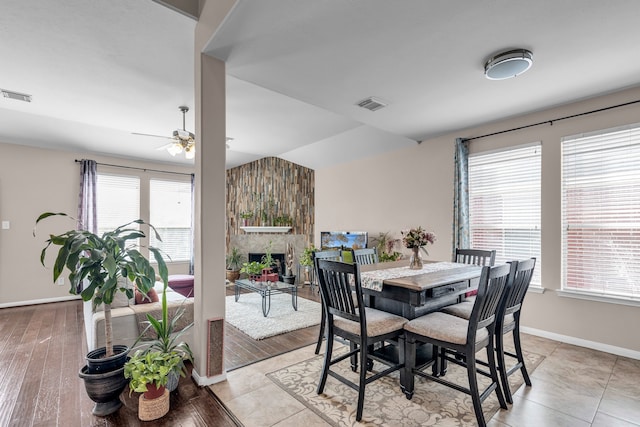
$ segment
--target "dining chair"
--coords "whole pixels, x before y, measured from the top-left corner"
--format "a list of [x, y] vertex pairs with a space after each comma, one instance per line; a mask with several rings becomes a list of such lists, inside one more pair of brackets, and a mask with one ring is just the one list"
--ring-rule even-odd
[[[531, 386], [532, 384], [526, 368], [520, 337], [520, 316], [522, 305], [532, 278], [536, 262], [536, 257], [521, 261], [512, 261], [508, 263], [512, 265], [513, 272], [511, 280], [508, 284], [498, 308], [495, 332], [495, 348], [497, 360], [497, 367], [506, 401], [512, 405], [513, 400], [508, 381], [509, 376], [520, 370], [526, 385]], [[442, 312], [466, 319], [470, 319], [473, 303], [463, 302], [443, 308]], [[515, 350], [515, 354], [504, 350], [504, 336], [511, 332]], [[507, 369], [505, 356], [509, 356], [518, 360], [515, 365]]]
[[357, 263], [362, 265], [365, 264], [375, 264], [379, 262], [379, 256], [378, 258], [377, 248], [374, 247], [372, 248], [355, 249], [352, 251], [353, 255], [353, 260]]
[[[457, 248], [454, 257], [454, 262], [482, 266], [494, 266], [495, 262], [496, 250], [463, 249]], [[473, 290], [464, 294], [464, 298], [460, 298], [463, 300], [468, 300], [473, 303], [474, 296], [477, 294], [477, 290]], [[470, 284], [475, 286], [475, 282]]]
[[[312, 283], [311, 289], [313, 290], [316, 285], [317, 287], [318, 278], [318, 274], [316, 264], [316, 259], [323, 259], [335, 261], [342, 261], [342, 254], [340, 250], [326, 250], [324, 251], [319, 251], [313, 252], [314, 268], [314, 277], [311, 283]], [[325, 329], [325, 324], [326, 318], [324, 308], [324, 304], [322, 304], [321, 311], [321, 318], [318, 338], [317, 343], [315, 350], [315, 354], [319, 354], [324, 337]], [[322, 297], [322, 293], [320, 296]]]
[[[362, 417], [366, 385], [395, 371], [404, 368], [404, 350], [403, 327], [407, 320], [403, 317], [364, 306], [359, 265], [320, 259], [316, 259], [316, 267], [323, 304], [325, 308], [327, 331], [327, 340], [321, 377], [316, 392], [322, 394], [326, 384], [327, 377], [331, 376], [358, 392], [356, 421], [360, 421]], [[360, 368], [359, 379], [357, 384], [330, 368], [335, 364], [359, 354]], [[383, 341], [398, 342], [398, 361], [387, 360], [369, 352], [370, 346]], [[340, 337], [354, 344], [348, 352], [333, 358], [334, 337]], [[386, 368], [367, 377], [366, 365], [374, 360], [386, 365]]]
[[495, 262], [496, 251], [494, 250], [465, 249], [456, 248], [456, 250], [454, 258], [454, 262], [482, 266], [494, 266]]
[[[471, 396], [477, 421], [480, 427], [485, 427], [486, 423], [482, 410], [482, 402], [495, 391], [501, 407], [507, 410], [507, 405], [501, 390], [496, 366], [493, 335], [496, 324], [496, 313], [511, 272], [511, 265], [502, 265], [494, 267], [484, 266], [480, 277], [477, 297], [469, 320], [441, 312], [435, 312], [414, 319], [405, 324], [405, 368], [402, 376], [403, 391], [408, 399], [413, 398], [415, 375], [426, 378]], [[442, 365], [444, 369], [440, 368], [439, 360], [445, 360], [467, 369], [468, 387], [445, 380], [446, 365]], [[419, 343], [428, 343], [433, 345], [433, 359], [416, 367], [416, 348]], [[486, 348], [489, 372], [482, 369], [476, 362], [476, 352]], [[484, 390], [480, 392], [477, 378], [478, 374], [488, 377], [491, 381]], [[432, 365], [432, 375], [422, 371]]]

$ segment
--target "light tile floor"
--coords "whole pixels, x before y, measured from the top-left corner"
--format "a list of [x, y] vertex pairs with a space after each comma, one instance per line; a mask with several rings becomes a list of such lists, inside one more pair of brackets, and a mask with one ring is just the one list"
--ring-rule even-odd
[[[491, 427], [539, 427], [543, 426], [564, 427], [627, 427], [640, 426], [640, 361], [558, 342], [530, 335], [522, 334], [523, 348], [544, 355], [545, 359], [531, 375], [533, 387], [522, 387], [514, 393], [514, 404], [507, 410], [501, 410], [487, 423]], [[227, 373], [227, 381], [210, 386], [212, 390], [246, 427], [273, 426], [301, 426], [310, 427], [327, 425], [323, 420], [269, 380], [266, 374], [314, 356], [313, 345]]]

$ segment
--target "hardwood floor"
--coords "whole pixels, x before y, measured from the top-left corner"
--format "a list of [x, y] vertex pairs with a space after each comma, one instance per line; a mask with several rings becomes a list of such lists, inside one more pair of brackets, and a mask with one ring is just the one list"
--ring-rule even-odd
[[[129, 395], [126, 389], [121, 396], [123, 407], [115, 414], [102, 418], [91, 415], [93, 403], [86, 394], [83, 381], [77, 375], [84, 362], [84, 357], [87, 351], [83, 326], [82, 304], [79, 300], [38, 305], [0, 309], [0, 426], [131, 426], [142, 425], [137, 416], [137, 394]], [[189, 378], [183, 378], [177, 391], [171, 394], [171, 411], [160, 420], [144, 425], [165, 426], [238, 426], [242, 425], [206, 387], [199, 387]], [[227, 323], [225, 329], [225, 365], [228, 371], [316, 342], [318, 326], [304, 329], [259, 341], [255, 341]], [[318, 296], [306, 287], [300, 289], [300, 297], [318, 301]], [[228, 287], [227, 294], [233, 294], [233, 287]]]
[[[236, 328], [225, 322], [225, 366], [228, 371], [293, 350], [316, 342], [319, 330], [319, 326], [315, 326], [294, 331], [284, 334], [260, 340], [254, 340]], [[298, 293], [299, 297], [320, 302], [320, 298], [318, 293], [311, 290], [308, 286], [298, 288]], [[227, 287], [227, 295], [234, 295], [234, 287], [232, 285]]]

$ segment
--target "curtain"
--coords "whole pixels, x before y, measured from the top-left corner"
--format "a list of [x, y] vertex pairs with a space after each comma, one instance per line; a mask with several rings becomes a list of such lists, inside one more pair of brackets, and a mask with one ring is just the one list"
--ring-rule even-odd
[[78, 219], [78, 229], [89, 231], [93, 233], [97, 233], [97, 219], [96, 196], [97, 174], [97, 164], [94, 160], [82, 159], [80, 171], [80, 187], [78, 209], [77, 217]]
[[190, 244], [191, 248], [190, 260], [189, 269], [189, 274], [194, 275], [194, 256], [195, 234], [194, 228], [195, 222], [195, 175], [191, 174], [191, 226]]
[[[95, 160], [82, 159], [80, 170], [80, 186], [78, 208], [77, 216], [78, 220], [77, 226], [78, 230], [85, 230], [93, 233], [97, 233], [97, 216], [96, 197], [97, 175], [97, 164]], [[82, 281], [76, 290], [77, 294], [82, 291]]]
[[456, 138], [455, 143], [455, 168], [454, 177], [453, 230], [453, 238], [452, 259], [454, 259], [456, 248], [470, 248], [469, 229], [469, 206], [468, 183], [468, 141], [461, 138]]

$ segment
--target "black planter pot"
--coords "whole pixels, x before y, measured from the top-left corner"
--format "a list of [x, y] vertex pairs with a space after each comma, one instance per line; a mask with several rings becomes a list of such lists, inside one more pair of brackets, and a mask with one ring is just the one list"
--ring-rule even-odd
[[114, 345], [114, 355], [106, 358], [104, 356], [106, 353], [106, 348], [102, 347], [89, 352], [86, 357], [87, 363], [87, 374], [99, 374], [113, 371], [123, 367], [127, 359], [129, 351], [129, 347], [122, 345]]
[[290, 276], [282, 276], [282, 281], [285, 283], [290, 284], [294, 284], [296, 276], [294, 275]]
[[129, 381], [124, 376], [124, 366], [112, 371], [95, 374], [88, 373], [88, 368], [86, 365], [80, 370], [79, 375], [84, 381], [86, 391], [91, 400], [96, 403], [92, 411], [95, 416], [106, 416], [115, 412], [123, 405], [119, 397]]

